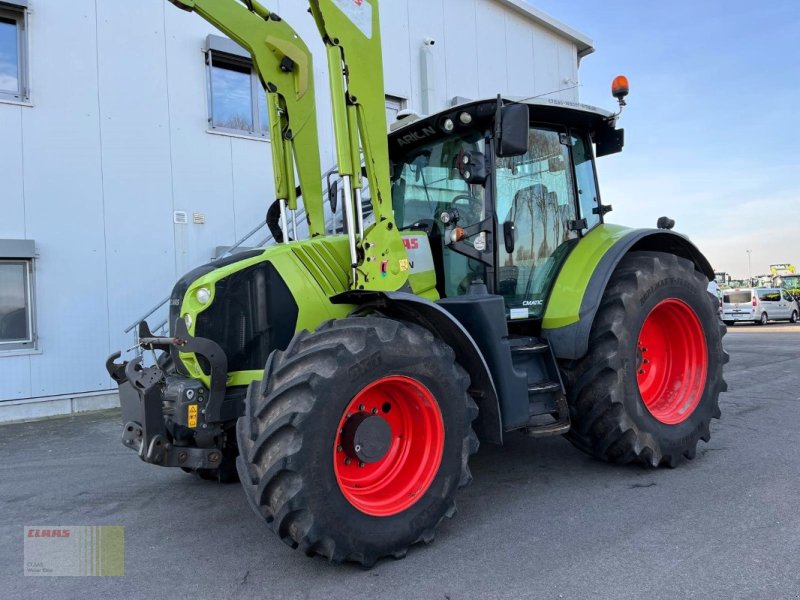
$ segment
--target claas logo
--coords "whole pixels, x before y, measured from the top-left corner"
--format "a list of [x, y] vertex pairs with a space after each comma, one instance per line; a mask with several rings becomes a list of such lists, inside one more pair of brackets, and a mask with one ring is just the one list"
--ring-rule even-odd
[[415, 250], [419, 249], [419, 240], [416, 238], [403, 238], [403, 243], [407, 251], [408, 250]]

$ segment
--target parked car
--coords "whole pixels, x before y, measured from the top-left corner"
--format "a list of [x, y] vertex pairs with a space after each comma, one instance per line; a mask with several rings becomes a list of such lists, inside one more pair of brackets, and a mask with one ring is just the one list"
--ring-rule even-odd
[[751, 289], [738, 289], [726, 290], [723, 295], [723, 321], [726, 325], [731, 326], [738, 322], [744, 321], [764, 325], [769, 321], [784, 320], [796, 323], [800, 314], [800, 306], [786, 291], [779, 288], [753, 288]]

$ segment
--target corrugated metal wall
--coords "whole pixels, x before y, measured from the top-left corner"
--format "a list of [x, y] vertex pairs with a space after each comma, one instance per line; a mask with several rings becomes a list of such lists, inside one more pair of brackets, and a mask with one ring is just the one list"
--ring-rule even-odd
[[[39, 353], [18, 356], [0, 355], [0, 400], [72, 394], [113, 388], [102, 366], [107, 354], [132, 342], [121, 330], [167, 294], [176, 276], [209, 259], [215, 247], [231, 244], [261, 220], [271, 196], [271, 167], [268, 142], [208, 133], [204, 39], [215, 30], [198, 17], [178, 10], [162, 0], [139, 0], [134, 4], [108, 0], [31, 0], [29, 26], [32, 107], [0, 103], [0, 239], [35, 239], [37, 248], [35, 284]], [[392, 0], [381, 3], [387, 92], [407, 99], [410, 108], [421, 108], [420, 52], [424, 38], [434, 37], [435, 101], [441, 108], [456, 96], [476, 98], [503, 92], [527, 97], [567, 87], [577, 79], [577, 50], [575, 44], [490, 0]], [[329, 124], [327, 73], [322, 45], [303, 1], [275, 0], [267, 4], [290, 22], [315, 51], [323, 168], [333, 164], [333, 142]], [[205, 225], [173, 225], [174, 210], [204, 213]], [[578, 99], [575, 89], [560, 93], [561, 98]]]

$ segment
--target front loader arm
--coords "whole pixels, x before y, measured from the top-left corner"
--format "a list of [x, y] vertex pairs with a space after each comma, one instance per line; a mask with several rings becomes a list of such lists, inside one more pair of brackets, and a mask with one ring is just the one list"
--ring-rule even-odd
[[[344, 208], [349, 230], [353, 270], [352, 289], [394, 291], [404, 286], [408, 280], [410, 264], [392, 213], [387, 128], [378, 0], [309, 0], [311, 11], [327, 48], [339, 174], [343, 177], [345, 197]], [[361, 178], [361, 156], [362, 152], [369, 181], [375, 224], [362, 232], [360, 193], [363, 186]]]
[[[327, 48], [339, 174], [344, 180], [344, 210], [348, 228], [351, 267], [350, 288], [356, 290], [397, 291], [408, 283], [410, 263], [392, 212], [378, 0], [309, 0], [310, 10]], [[296, 164], [312, 237], [325, 234], [318, 133], [316, 119], [312, 56], [305, 44], [287, 23], [254, 0], [168, 0], [180, 8], [196, 12], [250, 52], [266, 90], [272, 138], [272, 149], [277, 197], [294, 210], [296, 206], [294, 170]], [[365, 231], [361, 209], [361, 157], [363, 153], [376, 223]]]
[[269, 11], [254, 0], [245, 0], [245, 5], [236, 0], [168, 0], [180, 8], [196, 12], [251, 53], [256, 68], [267, 93], [267, 104], [270, 126], [275, 184], [277, 198], [286, 202], [289, 209], [296, 211], [295, 164], [312, 237], [325, 234], [318, 129], [317, 125], [312, 56], [306, 45], [293, 29], [275, 13]]

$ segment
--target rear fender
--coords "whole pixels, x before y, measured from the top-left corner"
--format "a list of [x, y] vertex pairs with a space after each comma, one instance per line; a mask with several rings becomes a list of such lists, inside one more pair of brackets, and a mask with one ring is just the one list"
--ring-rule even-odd
[[479, 415], [472, 425], [481, 440], [502, 445], [503, 435], [498, 396], [490, 370], [477, 344], [461, 323], [441, 307], [427, 299], [403, 292], [350, 291], [331, 298], [334, 304], [357, 305], [356, 313], [370, 308], [390, 318], [412, 322], [426, 328], [452, 348], [456, 355], [457, 362], [469, 373], [471, 380], [470, 393], [479, 408]]
[[714, 279], [714, 272], [708, 260], [687, 237], [669, 230], [651, 229], [631, 229], [615, 225], [603, 224], [595, 228], [579, 242], [568, 258], [557, 278], [550, 296], [542, 325], [542, 336], [548, 339], [558, 359], [578, 360], [587, 353], [589, 334], [607, 284], [620, 261], [628, 252], [641, 251], [655, 251], [673, 254], [693, 262], [696, 269], [708, 277], [710, 281]]

